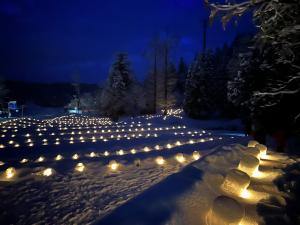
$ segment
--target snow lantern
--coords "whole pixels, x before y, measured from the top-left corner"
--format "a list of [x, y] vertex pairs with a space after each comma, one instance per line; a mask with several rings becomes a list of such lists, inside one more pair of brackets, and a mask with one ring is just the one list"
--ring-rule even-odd
[[84, 164], [83, 163], [79, 163], [75, 166], [75, 170], [79, 172], [83, 172], [85, 168]]
[[184, 163], [185, 159], [184, 155], [182, 153], [178, 153], [178, 155], [177, 153], [175, 157], [176, 159], [179, 163]]
[[194, 151], [192, 157], [193, 155], [194, 160], [198, 160], [201, 156], [199, 152], [198, 151]]
[[47, 177], [52, 175], [53, 173], [53, 169], [52, 168], [48, 168], [44, 170], [43, 170], [42, 174], [43, 176], [47, 176]]
[[260, 158], [264, 158], [267, 154], [267, 147], [265, 145], [261, 144], [258, 144], [254, 146], [259, 149], [260, 153]]
[[245, 214], [245, 210], [243, 206], [240, 203], [233, 199], [229, 197], [225, 196], [218, 196], [213, 202], [213, 203], [208, 215], [207, 222], [208, 225], [239, 225], [243, 218]]
[[250, 183], [250, 178], [248, 174], [240, 170], [236, 169], [233, 169], [228, 172], [222, 185], [222, 189], [227, 192], [240, 196], [241, 196], [244, 191], [245, 190], [246, 190]]
[[248, 143], [248, 147], [254, 147], [258, 144], [260, 143], [254, 140], [250, 140]]
[[14, 177], [16, 173], [16, 169], [14, 167], [10, 167], [6, 169], [5, 172], [5, 177], [8, 179], [10, 179]]
[[118, 169], [119, 165], [115, 160], [113, 160], [109, 162], [109, 168], [114, 171]]
[[257, 158], [258, 159], [260, 159], [260, 150], [258, 148], [254, 147], [248, 147], [245, 149], [245, 153], [253, 156]]
[[239, 165], [238, 164], [238, 169], [246, 173], [247, 173], [251, 178], [258, 169], [259, 165], [259, 160], [255, 157], [252, 155], [245, 154], [241, 159]]
[[163, 157], [162, 156], [158, 156], [155, 160], [158, 165], [163, 165], [165, 161]]

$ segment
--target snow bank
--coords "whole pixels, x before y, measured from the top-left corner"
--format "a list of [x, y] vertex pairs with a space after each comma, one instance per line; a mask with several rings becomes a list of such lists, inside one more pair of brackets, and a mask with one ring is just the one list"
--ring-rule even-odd
[[[211, 154], [191, 164], [178, 173], [172, 175], [122, 206], [118, 208], [109, 215], [96, 223], [100, 225], [116, 224], [123, 225], [136, 225], [169, 224], [176, 225], [227, 224], [248, 225], [265, 223], [265, 218], [274, 216], [274, 210], [277, 217], [285, 218], [286, 198], [287, 194], [279, 191], [273, 180], [283, 175], [282, 169], [289, 165], [295, 164], [295, 160], [283, 155], [269, 151], [267, 156], [259, 161], [259, 168], [255, 174], [248, 175], [242, 172], [236, 172], [241, 159], [246, 155], [247, 147], [238, 144], [216, 148]], [[223, 188], [225, 183], [227, 187], [233, 185], [241, 189], [238, 191], [234, 191]]]

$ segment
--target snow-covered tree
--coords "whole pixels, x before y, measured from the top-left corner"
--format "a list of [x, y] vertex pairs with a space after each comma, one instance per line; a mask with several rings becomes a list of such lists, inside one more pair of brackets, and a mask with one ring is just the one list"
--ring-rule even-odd
[[116, 58], [115, 62], [112, 66], [110, 71], [109, 76], [103, 89], [101, 95], [101, 106], [100, 106], [102, 114], [112, 117], [116, 119], [121, 115], [127, 114], [130, 115], [139, 113], [141, 109], [140, 108], [144, 103], [143, 94], [141, 93], [141, 89], [134, 78], [130, 69], [130, 66], [127, 58], [127, 54], [123, 53], [119, 53]]
[[[215, 4], [213, 3], [209, 4], [211, 11], [211, 20], [221, 13], [222, 17], [221, 19], [225, 29], [227, 23], [233, 18], [237, 18], [241, 16], [248, 10], [253, 10], [254, 21], [259, 29], [256, 38], [255, 51], [259, 52], [260, 62], [258, 66], [260, 75], [263, 74], [264, 78], [262, 85], [254, 88], [249, 99], [251, 111], [254, 118], [263, 122], [265, 126], [271, 130], [282, 129], [290, 129], [295, 126], [299, 128], [300, 110], [293, 105], [300, 99], [300, 70], [299, 55], [300, 47], [299, 43], [300, 33], [300, 0], [246, 0], [239, 3]], [[257, 78], [259, 74], [253, 74], [253, 77]]]
[[205, 118], [209, 117], [213, 113], [214, 105], [213, 101], [210, 97], [213, 91], [211, 85], [210, 87], [211, 82], [210, 78], [214, 77], [213, 57], [210, 51], [197, 57], [191, 65], [188, 74], [186, 82], [185, 90], [184, 103], [184, 109], [187, 114], [192, 117], [197, 118]]

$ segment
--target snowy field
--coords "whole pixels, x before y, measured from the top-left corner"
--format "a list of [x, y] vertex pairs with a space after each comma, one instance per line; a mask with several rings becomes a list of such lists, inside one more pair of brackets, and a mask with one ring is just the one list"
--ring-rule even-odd
[[[9, 120], [1, 123], [0, 134], [0, 171], [0, 224], [89, 224], [100, 220], [115, 209], [172, 174], [179, 172], [189, 164], [210, 153], [213, 148], [234, 143], [246, 143], [248, 139], [237, 133], [233, 133], [222, 129], [237, 127], [237, 122], [198, 122], [182, 118], [178, 115], [167, 116], [157, 115], [132, 118], [127, 118], [115, 123], [106, 118], [101, 118], [66, 116], [40, 120], [29, 118]], [[170, 185], [170, 189], [177, 188]]]

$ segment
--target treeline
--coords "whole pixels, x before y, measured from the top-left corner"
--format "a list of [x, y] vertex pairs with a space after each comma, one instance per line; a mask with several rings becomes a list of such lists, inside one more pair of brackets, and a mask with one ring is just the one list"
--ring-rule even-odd
[[[74, 87], [71, 83], [35, 83], [20, 81], [13, 81], [8, 80], [0, 82], [0, 92], [1, 102], [4, 108], [7, 107], [6, 103], [11, 100], [17, 100], [19, 105], [23, 104], [32, 103], [44, 107], [64, 107], [73, 99], [75, 94]], [[84, 93], [95, 93], [98, 89], [98, 85], [94, 84], [80, 84], [81, 91], [84, 95]]]
[[151, 66], [147, 75], [143, 83], [139, 83], [135, 78], [130, 66], [130, 62], [126, 53], [119, 53], [116, 57], [106, 82], [96, 101], [98, 111], [103, 115], [117, 118], [122, 115], [134, 115], [148, 113], [166, 112], [169, 108], [183, 107], [187, 115], [194, 118], [210, 118], [233, 117], [237, 115], [234, 105], [227, 99], [228, 91], [227, 84], [237, 72], [239, 64], [239, 54], [247, 49], [250, 43], [251, 36], [245, 35], [237, 37], [230, 46], [225, 45], [213, 51], [211, 50], [196, 55], [194, 61], [188, 66], [182, 57], [176, 65], [171, 58], [171, 54], [173, 50], [173, 44], [171, 39], [162, 40], [157, 38], [152, 42], [147, 55]]

